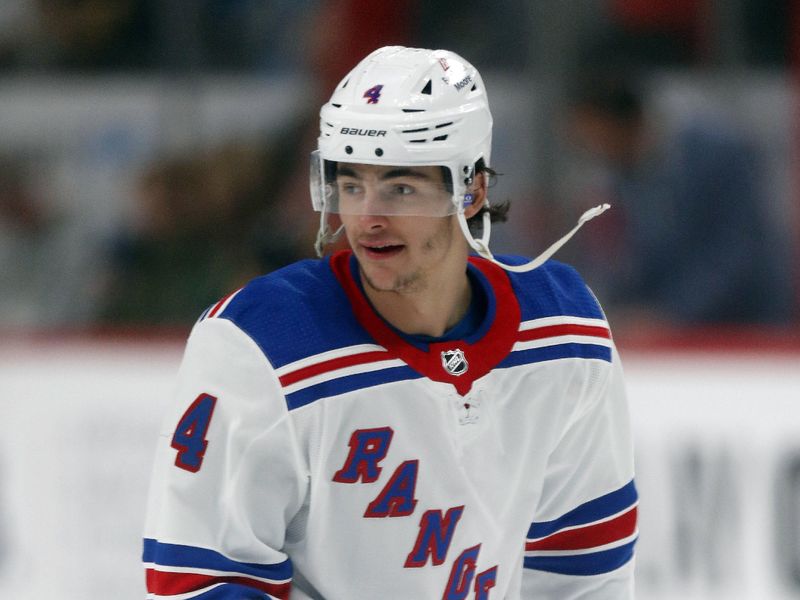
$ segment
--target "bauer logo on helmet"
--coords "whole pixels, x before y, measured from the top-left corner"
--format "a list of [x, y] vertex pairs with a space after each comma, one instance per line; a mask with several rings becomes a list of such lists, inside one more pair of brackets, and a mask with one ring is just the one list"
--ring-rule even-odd
[[378, 137], [382, 137], [386, 136], [387, 132], [386, 130], [367, 129], [352, 128], [346, 127], [342, 127], [340, 131], [341, 135], [354, 135], [359, 136]]

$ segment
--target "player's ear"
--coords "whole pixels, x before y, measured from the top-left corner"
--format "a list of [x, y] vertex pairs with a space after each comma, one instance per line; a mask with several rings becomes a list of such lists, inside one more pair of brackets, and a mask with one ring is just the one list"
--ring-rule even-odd
[[467, 188], [464, 200], [465, 204], [464, 209], [464, 214], [465, 218], [469, 219], [480, 211], [486, 201], [488, 185], [488, 178], [484, 172], [478, 172], [475, 176], [472, 182]]

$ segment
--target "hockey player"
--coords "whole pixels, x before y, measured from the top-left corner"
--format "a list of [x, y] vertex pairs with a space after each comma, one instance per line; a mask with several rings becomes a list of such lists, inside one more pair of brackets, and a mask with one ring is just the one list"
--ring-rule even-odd
[[546, 258], [559, 244], [535, 261], [493, 257], [488, 247], [491, 213], [487, 200], [492, 120], [482, 79], [475, 68], [453, 52], [387, 47], [370, 54], [341, 82], [321, 112], [319, 147], [312, 157], [311, 196], [321, 218], [318, 251], [336, 235], [328, 227], [329, 214], [337, 213], [352, 249], [317, 261], [303, 261], [254, 281], [211, 307], [196, 324], [188, 341], [172, 408], [161, 432], [149, 504], [144, 550], [149, 598], [200, 599], [278, 598], [307, 599], [630, 599], [638, 497], [633, 482], [632, 447], [620, 364], [602, 311], [575, 271]]

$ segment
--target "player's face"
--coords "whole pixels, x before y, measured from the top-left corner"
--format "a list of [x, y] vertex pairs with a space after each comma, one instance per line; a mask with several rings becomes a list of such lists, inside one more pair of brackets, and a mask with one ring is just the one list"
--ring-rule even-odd
[[[365, 284], [379, 291], [411, 292], [426, 289], [458, 272], [463, 273], [467, 253], [466, 244], [461, 234], [455, 217], [392, 216], [361, 214], [340, 214], [348, 240], [359, 262]], [[379, 201], [381, 190], [388, 186], [440, 187], [444, 184], [442, 168], [435, 166], [397, 168], [388, 166], [349, 164], [346, 177], [338, 177], [340, 186], [357, 186], [366, 202]]]

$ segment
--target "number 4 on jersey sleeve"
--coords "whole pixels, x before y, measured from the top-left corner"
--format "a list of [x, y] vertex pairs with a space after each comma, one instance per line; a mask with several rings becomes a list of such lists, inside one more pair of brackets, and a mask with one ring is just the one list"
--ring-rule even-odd
[[174, 462], [176, 466], [191, 472], [196, 472], [200, 470], [208, 443], [206, 435], [213, 413], [217, 398], [205, 393], [199, 395], [184, 413], [179, 421], [172, 439], [171, 446], [179, 451]]

